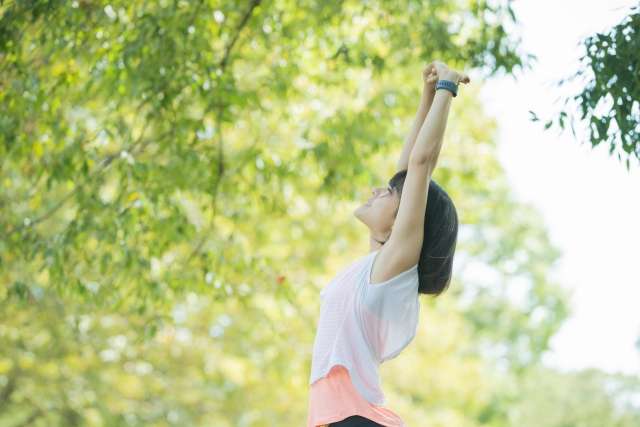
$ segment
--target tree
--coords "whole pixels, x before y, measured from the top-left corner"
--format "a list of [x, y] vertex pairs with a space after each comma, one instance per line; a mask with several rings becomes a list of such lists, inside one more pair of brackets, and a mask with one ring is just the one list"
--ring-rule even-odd
[[630, 427], [638, 425], [640, 421], [640, 406], [637, 401], [640, 391], [640, 382], [636, 376], [617, 374], [609, 374], [593, 369], [587, 369], [574, 372], [558, 372], [540, 367], [536, 367], [529, 370], [514, 392], [518, 396], [516, 402], [507, 410], [514, 426], [531, 427], [542, 425], [550, 427], [577, 426], [592, 427], [609, 426]]
[[[640, 8], [636, 6], [631, 9], [631, 13], [606, 33], [599, 33], [585, 39], [582, 43], [586, 53], [581, 59], [582, 68], [570, 77], [559, 81], [559, 87], [580, 78], [580, 85], [584, 87], [579, 94], [564, 99], [564, 106], [570, 105], [545, 122], [545, 130], [555, 124], [562, 129], [569, 123], [574, 136], [576, 136], [574, 125], [575, 121], [573, 110], [577, 108], [580, 112], [579, 119], [587, 124], [587, 137], [593, 147], [602, 143], [609, 144], [609, 154], [618, 149], [617, 156], [619, 161], [625, 156], [626, 169], [629, 169], [631, 157], [640, 160], [640, 61], [638, 55], [640, 48]], [[530, 111], [533, 122], [539, 120], [538, 115]]]
[[[502, 27], [511, 22], [510, 4], [432, 2], [427, 6], [414, 2], [167, 1], [147, 2], [31, 1], [0, 4], [0, 152], [2, 176], [0, 198], [0, 326], [0, 395], [4, 396], [1, 424], [66, 425], [76, 423], [115, 425], [259, 425], [266, 415], [281, 425], [297, 425], [305, 402], [291, 409], [291, 395], [305, 395], [309, 353], [290, 354], [294, 347], [310, 348], [316, 313], [309, 301], [315, 301], [314, 286], [351, 253], [361, 234], [333, 214], [382, 177], [376, 171], [376, 157], [397, 151], [404, 135], [393, 119], [410, 116], [417, 102], [421, 67], [433, 58], [506, 73], [522, 63], [517, 40]], [[184, 320], [185, 307], [195, 298], [206, 306], [193, 321]]]
[[[0, 198], [4, 272], [9, 293], [38, 289], [80, 295], [102, 305], [134, 305], [141, 311], [150, 300], [160, 305], [175, 293], [206, 288], [204, 277], [213, 267], [224, 278], [242, 274], [278, 276], [280, 271], [259, 271], [259, 260], [275, 266], [280, 258], [268, 256], [272, 233], [262, 225], [264, 217], [285, 214], [294, 195], [337, 195], [348, 198], [371, 177], [364, 164], [390, 140], [390, 120], [372, 125], [374, 115], [407, 112], [404, 103], [392, 110], [391, 99], [410, 93], [401, 83], [433, 57], [509, 71], [521, 63], [514, 40], [502, 28], [509, 20], [510, 3], [494, 6], [475, 1], [469, 11], [444, 1], [424, 7], [411, 1], [397, 3], [253, 1], [242, 3], [206, 1], [117, 2], [55, 1], [13, 2], [2, 5], [0, 25], [1, 79], [0, 145], [3, 179]], [[321, 93], [333, 96], [340, 110], [333, 112], [325, 105], [317, 115], [313, 101]], [[300, 256], [318, 259], [328, 249], [326, 241]], [[46, 285], [34, 277], [33, 271], [47, 271]], [[265, 252], [248, 250], [246, 235]], [[379, 84], [392, 75], [397, 81], [384, 87]], [[341, 91], [355, 96], [339, 97]]]
[[[305, 414], [305, 396], [320, 284], [351, 258], [363, 234], [348, 220], [354, 199], [394, 171], [388, 156], [398, 153], [417, 101], [421, 67], [432, 58], [493, 72], [511, 72], [525, 57], [504, 25], [514, 22], [509, 3], [398, 2], [182, 1], [133, 2], [37, 1], [0, 4], [0, 152], [2, 176], [0, 198], [0, 425], [130, 425], [207, 425], [226, 426], [299, 425]], [[473, 292], [488, 286], [463, 279], [449, 301], [423, 302], [444, 309], [449, 322], [423, 328], [414, 355], [423, 363], [450, 369], [445, 378], [432, 370], [390, 381], [391, 390], [410, 391], [417, 401], [406, 409], [416, 415], [430, 397], [418, 379], [426, 380], [443, 403], [449, 397], [451, 405], [432, 415], [443, 426], [452, 418], [480, 427], [491, 388], [484, 377], [493, 360], [477, 349], [507, 348], [509, 370], [537, 359], [565, 312], [565, 298], [545, 277], [557, 253], [545, 237], [542, 225], [512, 200], [493, 149], [495, 124], [482, 115], [474, 91], [459, 96], [461, 120], [452, 120], [451, 142], [436, 175], [458, 203], [467, 235], [461, 239], [460, 253], [490, 263], [500, 274], [489, 313], [456, 303], [464, 288]], [[507, 283], [520, 287], [542, 315], [528, 316], [533, 306], [508, 304]], [[514, 281], [519, 269], [528, 269], [526, 285]]]

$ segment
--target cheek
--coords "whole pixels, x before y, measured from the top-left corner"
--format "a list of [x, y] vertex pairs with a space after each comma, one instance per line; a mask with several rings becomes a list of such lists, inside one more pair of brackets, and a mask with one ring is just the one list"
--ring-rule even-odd
[[384, 201], [384, 211], [388, 213], [392, 216], [396, 209], [398, 205], [395, 200], [394, 200], [390, 198]]
[[396, 208], [396, 204], [392, 200], [386, 199], [380, 199], [372, 202], [371, 206], [367, 206], [370, 210], [372, 215], [373, 216], [385, 222], [389, 219], [392, 219]]

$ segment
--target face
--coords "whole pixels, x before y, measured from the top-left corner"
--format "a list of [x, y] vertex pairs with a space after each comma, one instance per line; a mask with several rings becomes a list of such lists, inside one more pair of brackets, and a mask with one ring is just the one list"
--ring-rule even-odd
[[399, 195], [388, 185], [384, 187], [377, 187], [372, 190], [370, 199], [354, 210], [354, 215], [368, 227], [372, 237], [379, 241], [386, 241], [390, 235], [400, 200]]

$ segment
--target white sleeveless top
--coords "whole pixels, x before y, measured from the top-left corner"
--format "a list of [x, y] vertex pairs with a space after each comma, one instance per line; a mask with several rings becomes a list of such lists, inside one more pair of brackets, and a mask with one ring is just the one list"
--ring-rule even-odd
[[348, 369], [354, 386], [366, 400], [375, 405], [385, 405], [385, 397], [381, 389], [378, 369], [380, 364], [397, 356], [414, 339], [417, 329], [420, 309], [418, 289], [419, 281], [417, 264], [383, 283], [370, 284], [371, 267], [379, 249], [359, 258], [340, 272], [320, 292], [321, 302], [320, 315], [313, 347], [311, 371], [309, 385], [328, 374], [332, 366], [339, 364], [344, 366]]

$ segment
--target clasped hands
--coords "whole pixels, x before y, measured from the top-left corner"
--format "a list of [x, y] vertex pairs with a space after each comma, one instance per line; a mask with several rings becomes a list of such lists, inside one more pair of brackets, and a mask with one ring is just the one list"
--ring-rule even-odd
[[431, 91], [435, 92], [435, 86], [438, 80], [450, 80], [457, 84], [463, 83], [467, 84], [471, 81], [467, 74], [459, 72], [448, 67], [447, 65], [440, 61], [433, 61], [424, 68], [422, 74], [425, 87], [430, 89]]

